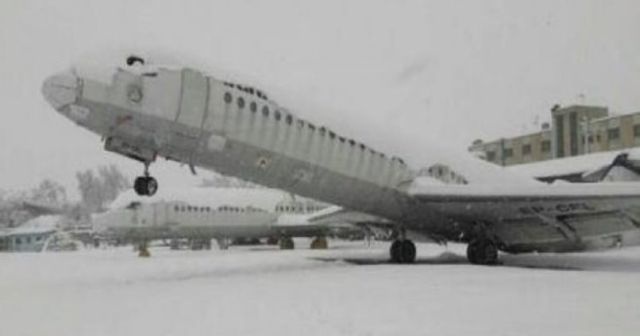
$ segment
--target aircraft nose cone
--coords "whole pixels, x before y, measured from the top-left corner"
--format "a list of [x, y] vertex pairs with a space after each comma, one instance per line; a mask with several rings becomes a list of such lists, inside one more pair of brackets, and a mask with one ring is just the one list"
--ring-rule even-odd
[[78, 88], [78, 79], [74, 74], [69, 71], [60, 73], [48, 77], [44, 82], [42, 88], [42, 93], [47, 101], [57, 110], [60, 110], [64, 107], [76, 101]]

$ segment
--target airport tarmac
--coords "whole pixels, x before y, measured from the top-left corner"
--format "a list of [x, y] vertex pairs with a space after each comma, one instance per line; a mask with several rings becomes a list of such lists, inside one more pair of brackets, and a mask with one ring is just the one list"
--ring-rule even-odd
[[[129, 247], [60, 253], [0, 253], [0, 335], [376, 335], [636, 335], [640, 327], [640, 247], [576, 254], [503, 256], [501, 266], [477, 266], [468, 264], [464, 255], [464, 245], [451, 244], [447, 247], [420, 243], [417, 263], [410, 265], [388, 264], [388, 243], [375, 242], [369, 247], [362, 242], [331, 242], [332, 249], [323, 251], [303, 249], [283, 252], [272, 246], [233, 247], [225, 251], [172, 251], [164, 247], [151, 248], [152, 258], [137, 258]], [[298, 239], [297, 246], [308, 246], [307, 239]]]

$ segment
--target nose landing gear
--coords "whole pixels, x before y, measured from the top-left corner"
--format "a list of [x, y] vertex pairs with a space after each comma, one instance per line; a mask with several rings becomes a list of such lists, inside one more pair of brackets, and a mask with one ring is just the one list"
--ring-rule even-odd
[[149, 163], [145, 163], [144, 176], [140, 176], [135, 179], [134, 184], [134, 189], [137, 194], [141, 196], [153, 196], [157, 192], [158, 188], [158, 184], [157, 180], [150, 175], [148, 170], [149, 166]]

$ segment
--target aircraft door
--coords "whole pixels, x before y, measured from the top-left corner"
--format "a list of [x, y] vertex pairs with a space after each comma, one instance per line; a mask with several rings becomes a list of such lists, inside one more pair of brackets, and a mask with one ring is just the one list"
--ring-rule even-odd
[[180, 101], [180, 105], [176, 121], [182, 124], [188, 126], [199, 135], [206, 113], [206, 109], [208, 104], [208, 79], [199, 72], [189, 69], [184, 69], [182, 72], [182, 85]]

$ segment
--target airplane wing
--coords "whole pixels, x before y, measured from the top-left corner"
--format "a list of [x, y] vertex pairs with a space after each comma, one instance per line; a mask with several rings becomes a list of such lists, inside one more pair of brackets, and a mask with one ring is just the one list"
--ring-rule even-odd
[[460, 185], [433, 186], [429, 188], [415, 188], [409, 192], [417, 203], [417, 211], [428, 210], [433, 218], [434, 211], [443, 218], [440, 222], [442, 232], [447, 240], [472, 241], [479, 232], [490, 235], [502, 250], [515, 253], [537, 251], [573, 251], [609, 247], [626, 244], [637, 244], [640, 240], [640, 184], [628, 183], [608, 183], [610, 184], [551, 185], [529, 186], [525, 188], [518, 188], [514, 186]]
[[[523, 174], [545, 182], [551, 182], [557, 180], [563, 180], [573, 182], [599, 182], [604, 180], [621, 181], [635, 181], [640, 179], [640, 151], [636, 149], [626, 149], [616, 151], [600, 152], [578, 156], [510, 166], [505, 168], [506, 170]], [[614, 172], [617, 167], [627, 173]]]
[[383, 218], [364, 213], [350, 210], [337, 206], [331, 206], [322, 210], [309, 214], [302, 215], [298, 214], [282, 214], [271, 228], [282, 234], [296, 236], [306, 235], [311, 236], [321, 234], [325, 234], [331, 231], [348, 230], [359, 230], [362, 226], [367, 225], [389, 226], [393, 223]]

